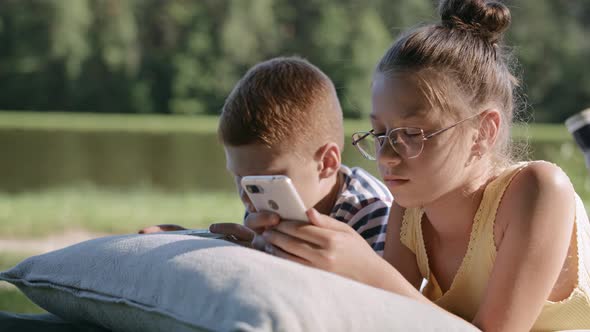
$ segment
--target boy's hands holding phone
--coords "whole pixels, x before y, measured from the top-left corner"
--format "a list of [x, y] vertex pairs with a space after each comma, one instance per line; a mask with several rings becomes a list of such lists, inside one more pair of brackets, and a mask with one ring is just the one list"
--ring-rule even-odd
[[244, 225], [233, 223], [217, 223], [210, 226], [209, 230], [213, 233], [223, 234], [227, 236], [232, 236], [237, 240], [233, 242], [241, 245], [263, 251], [265, 250], [266, 242], [261, 235], [266, 230], [277, 225], [280, 221], [280, 217], [276, 214], [268, 212], [253, 212], [248, 214], [248, 215], [244, 221]]
[[159, 224], [161, 225], [157, 225], [146, 227], [138, 231], [139, 234], [148, 234], [161, 232], [178, 231], [183, 230], [187, 230], [187, 229], [179, 225], [173, 224]]
[[210, 232], [224, 235], [234, 243], [246, 247], [254, 247], [254, 242], [256, 234], [253, 230], [243, 225], [235, 223], [216, 223], [210, 225], [209, 230]]
[[270, 212], [253, 212], [248, 214], [248, 215], [244, 221], [244, 227], [254, 232], [254, 236], [251, 243], [251, 247], [258, 250], [266, 251], [267, 244], [265, 240], [262, 236], [263, 232], [274, 227], [279, 224], [281, 220], [280, 216], [274, 213]]
[[[381, 264], [383, 260], [379, 257], [362, 237], [348, 225], [325, 215], [320, 214], [315, 209], [311, 209], [306, 212], [309, 222], [282, 220], [275, 227], [267, 229], [261, 233], [265, 243], [265, 251], [273, 255], [332, 272], [362, 282], [368, 282], [374, 266]], [[253, 226], [268, 225], [275, 218], [258, 214], [253, 214], [248, 223]]]
[[213, 233], [222, 234], [234, 239], [233, 242], [243, 246], [248, 247], [262, 251], [264, 251], [267, 243], [262, 236], [263, 232], [274, 227], [281, 222], [280, 216], [271, 212], [250, 212], [244, 221], [244, 225], [233, 223], [215, 223], [210, 225], [209, 231]]
[[289, 178], [283, 175], [276, 176], [248, 176], [243, 178], [241, 182], [242, 187], [257, 211], [273, 211], [250, 213], [243, 224], [256, 234], [253, 239], [252, 246], [257, 249], [263, 250], [273, 255], [336, 273], [359, 281], [368, 280], [365, 275], [368, 271], [372, 271], [369, 265], [379, 264], [382, 260], [359, 234], [348, 225], [311, 209], [307, 211], [292, 182]]
[[[332, 272], [360, 281], [367, 282], [372, 267], [383, 262], [362, 237], [348, 225], [311, 209], [307, 211], [290, 180], [284, 176], [255, 176], [243, 178], [242, 185], [258, 212], [250, 212], [242, 225], [234, 223], [222, 223], [212, 224], [209, 229], [210, 232], [224, 235], [234, 243], [264, 251], [273, 255]], [[153, 231], [160, 231], [184, 229], [177, 225], [160, 225], [142, 230], [146, 233]]]
[[[218, 223], [210, 225], [209, 230], [212, 233], [225, 235], [224, 239], [242, 246], [248, 247], [252, 247], [253, 241], [255, 237], [256, 233], [252, 230], [242, 225], [234, 223]], [[171, 224], [160, 224], [162, 225], [157, 225], [146, 227], [138, 231], [139, 234], [148, 234], [164, 232], [185, 231], [189, 231], [188, 229], [179, 225]]]

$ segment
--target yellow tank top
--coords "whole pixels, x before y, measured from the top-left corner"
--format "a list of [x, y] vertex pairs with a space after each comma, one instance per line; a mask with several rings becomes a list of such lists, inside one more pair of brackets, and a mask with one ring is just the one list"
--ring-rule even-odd
[[[424, 211], [420, 208], [410, 208], [405, 211], [400, 235], [402, 243], [416, 255], [418, 266], [422, 276], [428, 281], [422, 292], [428, 298], [438, 305], [468, 321], [472, 321], [483, 298], [494, 263], [497, 251], [494, 240], [494, 224], [496, 213], [504, 192], [514, 176], [529, 163], [519, 163], [509, 168], [488, 184], [484, 191], [483, 198], [475, 215], [467, 251], [448, 291], [443, 294], [433, 274], [430, 273], [427, 253], [425, 248], [421, 224]], [[577, 239], [578, 267], [578, 284], [567, 299], [557, 302], [546, 301], [540, 315], [533, 326], [533, 331], [549, 331], [573, 329], [590, 329], [590, 224], [583, 203], [576, 194], [575, 230]]]

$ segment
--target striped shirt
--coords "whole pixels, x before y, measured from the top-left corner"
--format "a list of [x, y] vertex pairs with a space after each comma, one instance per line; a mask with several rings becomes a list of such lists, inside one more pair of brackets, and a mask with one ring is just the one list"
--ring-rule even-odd
[[383, 255], [387, 224], [390, 207], [393, 201], [392, 195], [384, 184], [373, 176], [363, 169], [358, 167], [350, 168], [342, 165], [339, 171], [342, 177], [342, 185], [339, 195], [331, 212], [330, 217], [350, 225], [356, 232], [360, 234], [379, 255]]

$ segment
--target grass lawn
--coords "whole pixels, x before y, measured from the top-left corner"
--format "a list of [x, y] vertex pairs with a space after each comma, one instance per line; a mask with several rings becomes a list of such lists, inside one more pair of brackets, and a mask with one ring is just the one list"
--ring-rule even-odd
[[47, 312], [32, 302], [22, 293], [15, 287], [4, 287], [3, 282], [0, 282], [0, 311], [10, 312], [15, 313], [42, 313]]
[[0, 252], [0, 271], [3, 271], [12, 267], [15, 265], [19, 262], [28, 257], [30, 255], [22, 254], [10, 253]]
[[548, 124], [542, 123], [544, 124], [516, 125], [512, 129], [513, 137], [518, 138], [529, 138], [529, 140], [537, 142], [557, 142], [572, 141], [573, 139], [567, 130], [565, 125], [559, 124]]
[[[241, 222], [243, 215], [243, 207], [237, 196], [230, 192], [194, 193], [167, 193], [145, 189], [125, 191], [110, 191], [87, 187], [59, 189], [16, 194], [0, 193], [0, 238], [27, 237], [41, 237], [62, 233], [67, 230], [82, 230], [94, 233], [122, 234], [135, 233], [139, 229], [151, 225], [172, 223], [191, 228], [207, 228], [209, 224], [216, 222]], [[3, 262], [10, 262], [10, 256], [0, 254], [0, 268], [7, 265]]]
[[237, 195], [232, 192], [184, 193], [168, 193], [147, 189], [139, 189], [124, 191], [110, 191], [81, 186], [74, 188], [47, 190], [14, 194], [0, 193], [0, 237], [33, 237], [59, 233], [67, 229], [80, 229], [92, 232], [121, 234], [132, 233], [143, 227], [157, 224], [172, 223], [192, 228], [204, 228], [214, 222], [241, 222], [243, 215], [243, 207]]

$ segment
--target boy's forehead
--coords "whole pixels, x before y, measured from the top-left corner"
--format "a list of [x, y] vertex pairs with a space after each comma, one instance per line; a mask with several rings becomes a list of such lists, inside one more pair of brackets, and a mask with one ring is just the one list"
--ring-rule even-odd
[[224, 146], [227, 167], [229, 171], [236, 175], [242, 176], [253, 175], [265, 175], [286, 174], [292, 162], [290, 156], [291, 154], [259, 144], [249, 144], [247, 145], [234, 146], [228, 145]]

